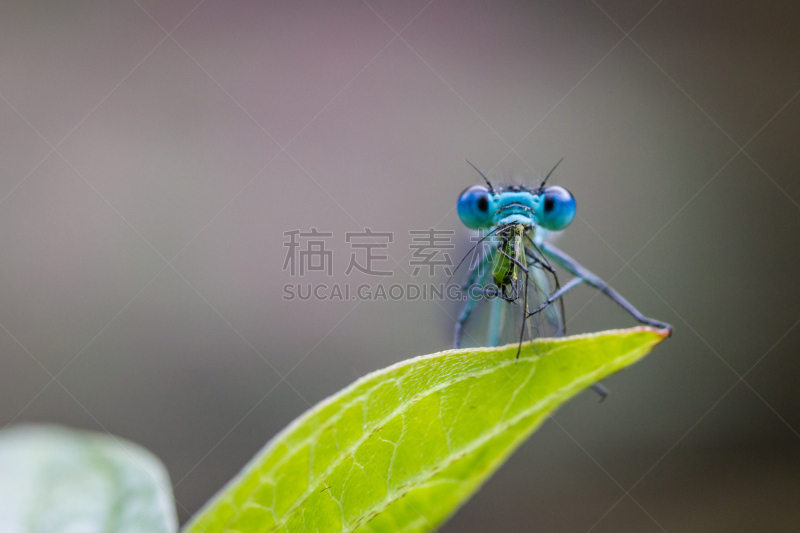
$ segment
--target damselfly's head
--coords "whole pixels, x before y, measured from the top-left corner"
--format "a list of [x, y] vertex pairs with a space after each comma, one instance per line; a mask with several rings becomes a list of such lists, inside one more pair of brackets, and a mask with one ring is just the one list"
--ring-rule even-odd
[[475, 185], [468, 188], [458, 197], [457, 208], [459, 218], [470, 229], [485, 229], [512, 224], [522, 224], [529, 227], [539, 226], [552, 231], [560, 231], [567, 227], [575, 217], [576, 209], [576, 202], [572, 194], [565, 188], [558, 186], [546, 186], [546, 182], [553, 170], [536, 189], [521, 185], [515, 185], [496, 188], [482, 175], [488, 186]]

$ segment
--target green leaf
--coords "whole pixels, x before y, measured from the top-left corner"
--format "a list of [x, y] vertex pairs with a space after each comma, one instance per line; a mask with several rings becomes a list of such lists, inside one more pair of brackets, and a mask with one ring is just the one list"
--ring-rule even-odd
[[186, 526], [184, 533], [299, 531], [318, 532], [360, 531], [411, 532], [430, 531], [452, 514], [544, 420], [560, 404], [603, 377], [640, 359], [665, 337], [668, 332], [642, 327], [557, 339], [545, 339], [525, 344], [519, 361], [515, 361], [517, 346], [453, 350], [411, 359], [366, 376], [314, 407], [281, 432]]
[[0, 431], [0, 530], [4, 533], [55, 533], [66, 532], [97, 533], [168, 533], [177, 531], [177, 522], [168, 475], [159, 460], [142, 448], [125, 440], [105, 435], [71, 430], [57, 426], [21, 426]]

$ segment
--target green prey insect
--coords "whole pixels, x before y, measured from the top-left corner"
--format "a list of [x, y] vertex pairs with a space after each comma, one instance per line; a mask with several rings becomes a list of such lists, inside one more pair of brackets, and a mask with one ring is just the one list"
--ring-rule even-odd
[[[559, 186], [547, 186], [547, 180], [561, 161], [559, 161], [537, 188], [521, 185], [495, 187], [475, 166], [468, 162], [484, 179], [486, 186], [475, 185], [468, 188], [458, 197], [457, 208], [459, 219], [470, 229], [482, 231], [483, 235], [478, 243], [487, 243], [486, 252], [476, 257], [463, 288], [468, 298], [455, 324], [454, 347], [459, 349], [466, 324], [479, 299], [491, 300], [486, 346], [497, 346], [500, 342], [507, 309], [514, 308], [522, 318], [519, 333], [518, 358], [527, 328], [529, 338], [547, 335], [560, 336], [565, 335], [563, 300], [565, 294], [582, 283], [587, 283], [609, 297], [641, 323], [672, 331], [671, 325], [645, 316], [604, 281], [546, 240], [548, 232], [564, 230], [574, 219], [576, 212], [576, 200], [568, 190]], [[564, 285], [560, 285], [554, 264], [575, 276]], [[594, 389], [604, 397], [605, 390], [598, 384]], [[552, 293], [550, 278], [554, 280], [555, 289]], [[561, 308], [551, 305], [558, 301]]]

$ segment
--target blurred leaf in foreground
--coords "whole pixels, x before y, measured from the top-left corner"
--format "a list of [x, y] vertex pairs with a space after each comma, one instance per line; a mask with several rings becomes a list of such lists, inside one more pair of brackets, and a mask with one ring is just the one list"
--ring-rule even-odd
[[0, 431], [0, 530], [4, 533], [121, 533], [126, 532], [149, 533], [171, 533], [177, 531], [177, 522], [168, 475], [161, 462], [141, 447], [124, 440], [105, 435], [71, 430], [56, 426], [21, 426]]
[[447, 351], [411, 359], [368, 375], [309, 410], [268, 443], [254, 459], [193, 518], [184, 531], [188, 533], [300, 531], [317, 532], [363, 531], [380, 532], [429, 532], [451, 515], [558, 406], [599, 379], [639, 360], [668, 335], [668, 331], [641, 327], [556, 339], [544, 339], [525, 344], [517, 362], [517, 345]]

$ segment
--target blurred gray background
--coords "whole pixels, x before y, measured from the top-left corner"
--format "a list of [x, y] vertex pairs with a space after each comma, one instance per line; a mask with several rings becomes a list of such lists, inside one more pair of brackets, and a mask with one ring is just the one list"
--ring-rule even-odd
[[[457, 303], [445, 301], [284, 301], [285, 283], [404, 283], [447, 279], [410, 276], [409, 230], [456, 230], [454, 260], [467, 252], [469, 234], [453, 210], [459, 192], [480, 180], [465, 158], [497, 179], [536, 180], [564, 156], [553, 180], [576, 194], [579, 216], [560, 238], [559, 246], [607, 280], [646, 314], [675, 324], [675, 335], [642, 362], [606, 381], [612, 395], [602, 404], [588, 391], [566, 405], [534, 435], [441, 531], [699, 531], [798, 531], [800, 500], [800, 282], [797, 277], [800, 239], [800, 41], [797, 2], [585, 1], [302, 1], [142, 0], [50, 2], [0, 1], [0, 424], [51, 421], [120, 435], [143, 444], [165, 461], [173, 480], [181, 521], [199, 507], [274, 434], [310, 406], [368, 372], [409, 357], [449, 348]], [[284, 269], [286, 230], [329, 231], [333, 276], [293, 277]], [[571, 333], [634, 325], [633, 319], [588, 288], [579, 288], [565, 301]], [[344, 275], [351, 251], [344, 234], [365, 229], [395, 233], [385, 261], [374, 265], [395, 271], [391, 279]]]

